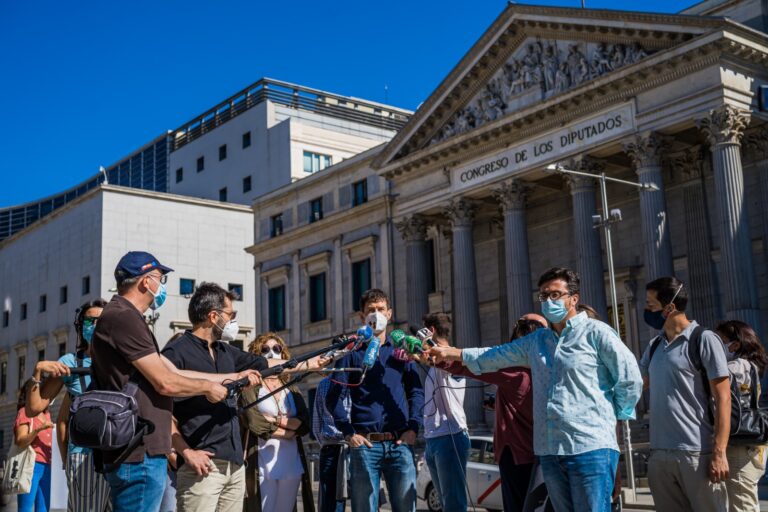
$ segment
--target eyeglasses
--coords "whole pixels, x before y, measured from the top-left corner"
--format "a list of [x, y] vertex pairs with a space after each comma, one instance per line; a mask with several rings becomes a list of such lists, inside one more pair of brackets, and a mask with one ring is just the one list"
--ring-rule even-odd
[[151, 274], [147, 276], [149, 277], [156, 280], [161, 284], [166, 284], [167, 282], [167, 278], [168, 278], [167, 274], [163, 274], [159, 276]]
[[89, 327], [96, 324], [98, 320], [98, 317], [84, 317], [83, 322], [83, 326], [85, 327]]
[[281, 345], [277, 344], [272, 346], [267, 345], [263, 345], [261, 348], [261, 352], [262, 354], [266, 354], [272, 351], [277, 354], [281, 354], [283, 349]]
[[238, 312], [234, 310], [230, 312], [223, 310], [216, 310], [217, 313], [221, 314], [225, 314], [229, 316], [230, 320], [235, 320]]
[[570, 292], [553, 291], [547, 293], [543, 292], [538, 294], [538, 298], [539, 302], [545, 302], [549, 299], [553, 300], [558, 300], [564, 297], [571, 295]]

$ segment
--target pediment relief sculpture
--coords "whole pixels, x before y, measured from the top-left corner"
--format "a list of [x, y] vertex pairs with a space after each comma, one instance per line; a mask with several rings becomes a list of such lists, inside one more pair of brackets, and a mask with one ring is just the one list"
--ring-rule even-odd
[[431, 139], [430, 144], [434, 144], [483, 125], [510, 113], [568, 90], [624, 66], [636, 63], [650, 54], [638, 43], [623, 44], [589, 43], [570, 41], [543, 41], [537, 38], [526, 40], [478, 93], [444, 125]]

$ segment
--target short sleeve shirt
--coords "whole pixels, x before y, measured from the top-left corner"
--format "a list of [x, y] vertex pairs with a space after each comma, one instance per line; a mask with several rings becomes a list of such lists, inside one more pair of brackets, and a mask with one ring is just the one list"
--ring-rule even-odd
[[[80, 382], [84, 381], [86, 389], [90, 386], [92, 376], [88, 375], [83, 376], [81, 381], [81, 376], [73, 375], [61, 376], [61, 378], [69, 393], [74, 397], [81, 395], [84, 391]], [[57, 360], [61, 363], [71, 368], [77, 367], [78, 363], [76, 355], [72, 353], [68, 353]], [[70, 442], [68, 445], [68, 453], [73, 454], [86, 453], [90, 453], [90, 449], [85, 448], [75, 445]], [[84, 367], [91, 367], [91, 357], [84, 356], [81, 365]]]
[[[658, 347], [650, 360], [650, 342], [641, 359], [640, 366], [642, 375], [649, 378], [650, 396], [650, 448], [707, 452], [712, 450], [714, 430], [709, 420], [709, 399], [704, 387], [703, 379], [688, 357], [688, 343], [691, 335], [698, 324], [694, 321], [676, 338], [669, 344], [663, 331], [659, 333]], [[724, 346], [719, 338], [712, 331], [704, 330], [700, 337], [701, 360], [709, 380], [725, 377], [729, 375]]]
[[[53, 429], [49, 428], [39, 432], [31, 444], [35, 452], [36, 456], [35, 461], [46, 464], [50, 464], [52, 459], [52, 445]], [[49, 411], [37, 416], [31, 420], [26, 414], [25, 409], [21, 408], [18, 412], [14, 426], [14, 431], [22, 425], [29, 425], [32, 423], [31, 429], [39, 428], [46, 423], [52, 422]]]
[[[151, 354], [159, 354], [159, 347], [143, 316], [135, 306], [123, 297], [115, 295], [104, 308], [94, 333], [92, 343], [92, 373], [97, 390], [120, 391], [129, 380], [134, 371], [133, 362]], [[136, 396], [140, 417], [152, 422], [155, 428], [151, 434], [144, 436], [143, 442], [128, 455], [125, 462], [141, 462], [146, 454], [152, 456], [169, 454], [171, 447], [171, 415], [173, 399], [159, 394], [145, 377], [140, 377]], [[121, 454], [120, 450], [103, 453], [104, 463], [111, 463]]]

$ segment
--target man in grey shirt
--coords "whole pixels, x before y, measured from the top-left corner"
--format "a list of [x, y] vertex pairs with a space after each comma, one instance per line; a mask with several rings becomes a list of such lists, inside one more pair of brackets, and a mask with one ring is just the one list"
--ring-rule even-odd
[[[730, 392], [727, 363], [724, 347], [718, 336], [711, 331], [702, 329], [695, 321], [688, 320], [684, 312], [688, 299], [683, 283], [673, 277], [663, 277], [650, 282], [646, 287], [645, 322], [661, 332], [652, 340], [642, 357], [640, 367], [646, 387], [650, 387], [650, 441], [651, 455], [648, 467], [649, 483], [658, 512], [702, 512], [727, 510], [727, 497], [724, 481], [729, 477], [726, 450], [730, 426]], [[714, 400], [714, 410], [710, 411], [711, 403], [710, 395]], [[701, 367], [706, 374], [706, 379], [702, 376]], [[700, 367], [695, 363], [700, 358]]]

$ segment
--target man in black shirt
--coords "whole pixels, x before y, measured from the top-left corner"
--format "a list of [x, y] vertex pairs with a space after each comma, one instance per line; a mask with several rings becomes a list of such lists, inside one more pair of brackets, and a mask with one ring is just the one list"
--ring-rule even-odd
[[[174, 402], [172, 436], [173, 447], [184, 460], [177, 474], [177, 505], [180, 512], [215, 510], [219, 512], [241, 511], [245, 492], [245, 474], [236, 399], [232, 398], [218, 403], [212, 403], [202, 397], [178, 399]], [[250, 369], [262, 370], [268, 367], [267, 360], [261, 356], [245, 352], [227, 343], [236, 339], [238, 328], [232, 302], [236, 297], [216, 284], [203, 282], [196, 290], [190, 300], [188, 311], [192, 329], [164, 348], [163, 354], [180, 369], [209, 373], [236, 374]], [[250, 374], [251, 384], [257, 384], [257, 377]]]

